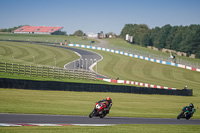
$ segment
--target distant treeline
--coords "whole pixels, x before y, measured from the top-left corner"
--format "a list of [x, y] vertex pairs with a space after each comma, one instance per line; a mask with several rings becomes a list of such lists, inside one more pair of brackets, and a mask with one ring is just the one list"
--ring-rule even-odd
[[[0, 32], [12, 32], [12, 31], [22, 27], [23, 25], [21, 25], [16, 27], [5, 29], [7, 28], [3, 29], [0, 29]], [[24, 25], [24, 26], [25, 26], [26, 25]]]
[[121, 37], [125, 39], [126, 34], [128, 34], [133, 37], [133, 42], [131, 43], [146, 47], [149, 46], [153, 46], [159, 49], [166, 48], [166, 49], [170, 49], [187, 53], [187, 56], [194, 54], [196, 55], [196, 58], [200, 58], [200, 25], [195, 25], [195, 24], [188, 26], [172, 26], [168, 24], [160, 28], [161, 27], [156, 27], [151, 29], [145, 24], [126, 24], [122, 30], [121, 33]]

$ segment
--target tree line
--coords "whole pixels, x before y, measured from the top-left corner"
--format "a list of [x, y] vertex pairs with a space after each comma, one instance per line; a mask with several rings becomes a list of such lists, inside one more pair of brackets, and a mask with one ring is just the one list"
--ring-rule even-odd
[[0, 32], [11, 32], [15, 30], [24, 26], [26, 25], [21, 25], [19, 26], [14, 26], [16, 27], [5, 29], [7, 28], [1, 29], [0, 28]]
[[177, 51], [184, 52], [185, 52], [188, 56], [194, 53], [196, 58], [200, 58], [200, 25], [193, 24], [189, 26], [172, 26], [168, 24], [160, 28], [161, 27], [156, 27], [151, 29], [145, 24], [126, 24], [122, 30], [120, 36], [125, 39], [126, 34], [128, 34], [133, 37], [133, 42], [131, 43], [136, 44], [145, 47], [149, 46], [153, 46], [159, 49], [165, 48]]

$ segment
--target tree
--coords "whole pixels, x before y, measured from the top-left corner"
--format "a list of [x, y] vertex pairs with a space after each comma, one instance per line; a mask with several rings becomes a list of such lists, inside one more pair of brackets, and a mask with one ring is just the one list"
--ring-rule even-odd
[[66, 31], [57, 31], [53, 33], [51, 34], [53, 35], [67, 35]]
[[0, 29], [0, 32], [11, 32], [17, 29], [22, 27], [23, 26], [27, 26], [25, 25], [21, 25], [16, 27], [5, 29]]
[[159, 47], [159, 40], [160, 28], [158, 27], [153, 28], [150, 32], [150, 37], [152, 44], [152, 46], [157, 47]]
[[120, 36], [123, 38], [125, 38], [126, 34], [130, 34], [128, 35], [133, 36], [134, 40], [133, 39], [133, 44], [135, 44], [143, 46], [142, 42], [143, 43], [145, 42], [141, 41], [145, 38], [142, 38], [145, 34], [146, 38], [148, 33], [149, 35], [149, 31], [150, 31], [147, 25], [145, 24], [138, 24], [140, 25], [136, 24], [132, 25], [134, 24], [126, 24], [124, 28], [122, 30]]
[[83, 36], [84, 35], [83, 31], [79, 30], [75, 31], [73, 35], [76, 36]]
[[174, 39], [178, 29], [178, 26], [173, 26], [175, 27], [172, 27], [166, 40], [166, 47], [164, 48], [171, 49], [172, 49], [172, 43]]
[[186, 52], [188, 56], [189, 55], [192, 54], [196, 54], [196, 58], [200, 58], [200, 25], [195, 25], [195, 24], [188, 26], [172, 26], [168, 24], [160, 28], [161, 27], [157, 27], [150, 29], [149, 29], [147, 25], [143, 24], [126, 24], [122, 30], [120, 36], [125, 39], [126, 34], [128, 34], [134, 38], [133, 43], [142, 46], [153, 46], [159, 49], [165, 48], [183, 52]]
[[171, 29], [171, 25], [167, 24], [169, 25], [165, 25], [165, 26], [161, 28], [159, 39], [159, 48], [158, 46], [159, 49], [167, 47], [166, 46], [166, 40], [169, 34]]
[[141, 38], [141, 43], [140, 41], [141, 46], [146, 47], [150, 45], [150, 35], [148, 33], [144, 33]]

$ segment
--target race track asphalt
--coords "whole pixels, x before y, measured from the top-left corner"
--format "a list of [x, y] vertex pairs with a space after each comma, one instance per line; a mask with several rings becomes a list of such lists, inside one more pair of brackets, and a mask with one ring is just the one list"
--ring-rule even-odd
[[1, 113], [0, 116], [0, 123], [37, 123], [60, 124], [161, 124], [180, 125], [200, 125], [200, 119], [192, 119], [188, 120], [182, 119], [179, 120], [175, 119], [170, 119], [164, 118], [166, 119], [160, 118], [143, 118], [123, 117], [112, 117], [106, 116], [106, 117], [102, 119], [98, 117], [89, 118], [88, 116], [80, 116], [60, 115], [48, 115], [28, 114], [7, 114]]
[[[80, 57], [80, 59], [76, 60], [66, 64], [64, 67], [67, 69], [80, 69], [91, 70], [89, 69], [92, 64], [93, 66], [96, 61], [97, 61], [97, 62], [103, 59], [103, 58], [100, 54], [86, 50], [80, 49], [70, 47], [66, 47], [56, 46], [58, 47], [74, 51], [74, 52], [78, 53], [78, 54]], [[105, 76], [100, 74], [99, 75], [97, 71], [97, 76], [95, 77], [100, 78], [108, 78]], [[94, 69], [96, 69], [95, 66]]]

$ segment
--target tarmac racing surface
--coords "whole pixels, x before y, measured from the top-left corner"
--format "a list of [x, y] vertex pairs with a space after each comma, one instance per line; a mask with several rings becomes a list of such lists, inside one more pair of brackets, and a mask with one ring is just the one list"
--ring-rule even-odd
[[[64, 68], [69, 69], [79, 69], [90, 70], [91, 72], [92, 68], [89, 68], [93, 65], [95, 65], [95, 63], [102, 60], [103, 58], [100, 54], [86, 50], [80, 49], [69, 47], [64, 47], [56, 46], [58, 47], [74, 51], [74, 52], [80, 56], [80, 59], [67, 63], [64, 67]], [[97, 73], [96, 77], [99, 78], [106, 78], [106, 76], [102, 75]], [[95, 69], [95, 66], [94, 67]]]
[[200, 125], [200, 119], [193, 119], [187, 120], [183, 119], [177, 120], [178, 119], [160, 118], [143, 118], [123, 117], [112, 117], [106, 116], [105, 118], [101, 118], [97, 117], [90, 118], [87, 116], [81, 116], [61, 115], [50, 115], [30, 114], [14, 114], [4, 113], [0, 113], [0, 124], [3, 123], [9, 124], [24, 123], [32, 123], [51, 124], [96, 124], [100, 125], [101, 124], [105, 125], [105, 124], [109, 125], [122, 124], [161, 124], [180, 125]]

